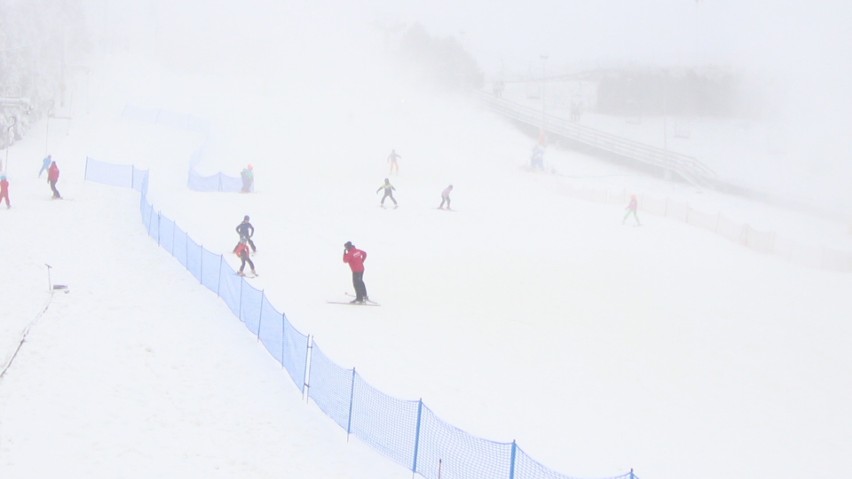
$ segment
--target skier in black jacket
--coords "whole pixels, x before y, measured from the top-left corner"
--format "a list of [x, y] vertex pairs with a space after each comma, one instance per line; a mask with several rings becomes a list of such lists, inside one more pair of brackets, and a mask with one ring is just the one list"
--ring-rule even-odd
[[253, 254], [256, 252], [256, 247], [251, 238], [253, 237], [254, 231], [254, 227], [250, 222], [250, 218], [247, 214], [241, 223], [236, 226], [235, 230], [239, 235], [242, 240], [244, 237], [251, 248]]

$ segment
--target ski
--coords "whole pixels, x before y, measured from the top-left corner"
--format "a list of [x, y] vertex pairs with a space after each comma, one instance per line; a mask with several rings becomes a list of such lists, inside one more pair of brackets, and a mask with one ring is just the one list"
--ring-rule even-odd
[[[367, 304], [379, 306], [380, 304], [376, 302], [369, 299], [366, 299], [364, 304]], [[345, 292], [345, 294], [349, 297], [356, 297], [356, 296], [349, 292]]]
[[355, 303], [351, 302], [341, 301], [327, 301], [327, 304], [337, 304], [341, 305], [360, 306], [380, 306], [378, 303], [372, 302]]
[[250, 273], [248, 274], [237, 272], [236, 275], [239, 276], [247, 278], [255, 278], [259, 276], [259, 274], [255, 273]]

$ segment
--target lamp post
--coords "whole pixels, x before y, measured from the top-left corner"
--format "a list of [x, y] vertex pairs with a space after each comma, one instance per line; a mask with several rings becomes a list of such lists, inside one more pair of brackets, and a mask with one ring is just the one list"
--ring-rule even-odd
[[544, 144], [545, 133], [547, 125], [547, 115], [545, 107], [546, 103], [545, 98], [545, 83], [547, 75], [547, 55], [539, 55], [541, 62], [541, 132], [539, 140], [541, 144]]
[[13, 130], [17, 121], [16, 117], [12, 116], [12, 123], [7, 127], [6, 132], [6, 136], [5, 159], [0, 170], [6, 172], [8, 165], [8, 161], [9, 149], [14, 141], [13, 134], [14, 136]]
[[546, 71], [546, 62], [549, 56], [545, 55], [539, 55], [542, 63], [542, 72], [540, 90], [542, 118], [542, 124], [541, 126], [543, 135], [545, 129], [546, 123], [546, 108], [545, 93]]

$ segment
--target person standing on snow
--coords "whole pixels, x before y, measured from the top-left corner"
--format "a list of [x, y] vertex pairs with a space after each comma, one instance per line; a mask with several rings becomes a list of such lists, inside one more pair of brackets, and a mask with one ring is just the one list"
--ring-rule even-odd
[[388, 157], [387, 161], [389, 164], [389, 174], [398, 174], [399, 167], [398, 164], [398, 160], [402, 157], [396, 153], [394, 148]]
[[446, 203], [446, 209], [450, 211], [450, 196], [449, 196], [453, 189], [453, 185], [450, 185], [444, 189], [441, 194], [441, 202], [438, 209], [443, 209]]
[[254, 232], [254, 227], [250, 222], [250, 218], [247, 214], [241, 223], [236, 226], [235, 230], [238, 234], [240, 236], [240, 240], [245, 239], [251, 248], [252, 253], [256, 252], [256, 247], [252, 240]]
[[47, 181], [49, 184], [53, 193], [52, 199], [61, 199], [61, 196], [59, 192], [56, 187], [56, 183], [58, 182], [59, 176], [60, 171], [55, 161], [52, 161], [50, 166], [48, 170], [48, 177]]
[[38, 177], [40, 178], [42, 173], [49, 170], [50, 167], [52, 162], [52, 158], [51, 155], [47, 155], [43, 160], [42, 166], [39, 172]]
[[637, 198], [635, 194], [631, 194], [629, 203], [626, 208], [626, 213], [623, 219], [622, 224], [624, 224], [629, 216], [632, 214], [637, 226], [641, 226], [640, 222], [637, 215], [638, 203]]
[[376, 193], [383, 190], [384, 192], [383, 196], [381, 200], [381, 206], [384, 207], [384, 202], [386, 198], [390, 198], [393, 203], [395, 208], [398, 207], [397, 202], [393, 196], [393, 191], [395, 191], [395, 187], [390, 183], [388, 178], [384, 178], [384, 184], [379, 187], [376, 191]]
[[1, 203], [4, 199], [8, 210], [10, 208], [10, 204], [8, 188], [9, 183], [5, 175], [0, 175], [0, 201]]
[[242, 188], [240, 192], [246, 193], [251, 192], [253, 187], [253, 164], [248, 164], [246, 168], [241, 171]]
[[343, 256], [343, 262], [349, 264], [352, 274], [353, 285], [356, 293], [356, 298], [349, 302], [354, 304], [369, 301], [365, 284], [363, 280], [364, 269], [364, 262], [367, 257], [367, 252], [358, 249], [349, 240], [344, 244], [345, 250]]
[[242, 238], [233, 252], [239, 257], [241, 261], [241, 265], [239, 270], [237, 274], [241, 276], [245, 276], [244, 269], [247, 262], [251, 269], [252, 274], [256, 276], [257, 275], [254, 264], [250, 258], [250, 253], [246, 238]]

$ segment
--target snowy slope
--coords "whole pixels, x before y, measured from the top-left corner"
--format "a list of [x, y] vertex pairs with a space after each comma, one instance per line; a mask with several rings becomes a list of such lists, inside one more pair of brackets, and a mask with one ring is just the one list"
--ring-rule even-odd
[[[248, 213], [256, 228], [258, 278], [251, 281], [302, 331], [313, 334], [324, 352], [386, 393], [404, 399], [422, 398], [441, 418], [476, 436], [517, 443], [543, 464], [576, 477], [601, 477], [634, 469], [642, 478], [791, 477], [836, 473], [849, 468], [852, 418], [845, 400], [852, 390], [850, 275], [799, 267], [756, 253], [695, 228], [656, 217], [642, 217], [643, 227], [621, 226], [622, 207], [581, 201], [564, 194], [564, 186], [577, 183], [688, 200], [699, 195], [709, 207], [798, 230], [799, 218], [769, 208], [660, 183], [572, 153], [548, 151], [548, 160], [567, 176], [531, 174], [523, 170], [532, 140], [460, 99], [430, 96], [396, 84], [356, 95], [358, 84], [304, 83], [297, 89], [260, 89], [239, 95], [219, 95], [240, 82], [226, 75], [178, 75], [155, 66], [128, 63], [90, 78], [97, 96], [62, 129], [52, 122], [47, 146], [63, 171], [59, 187], [67, 200], [51, 201], [45, 180], [34, 177], [46, 151], [37, 130], [9, 152], [13, 209], [0, 209], [0, 244], [7, 276], [0, 291], [0, 356], [6, 364], [23, 329], [32, 326], [26, 342], [0, 384], [0, 476], [19, 478], [54, 475], [120, 477], [406, 477], [409, 473], [346, 435], [312, 405], [305, 405], [285, 374], [219, 301], [146, 237], [140, 223], [135, 192], [82, 182], [85, 155], [151, 169], [151, 201], [208, 249], [228, 253], [237, 237], [232, 228]], [[205, 141], [210, 147], [200, 169], [235, 174], [248, 162], [255, 164], [257, 193], [246, 195], [190, 192], [184, 187], [189, 155]], [[126, 103], [192, 113], [211, 121], [211, 138], [122, 119]], [[365, 282], [380, 309], [327, 305], [351, 289], [349, 271], [340, 259], [344, 241], [351, 241], [369, 253]], [[400, 209], [379, 209], [375, 190], [387, 174], [385, 158], [392, 147], [402, 154], [400, 174], [394, 177]], [[455, 212], [436, 211], [440, 190], [452, 182]], [[70, 294], [47, 295], [47, 262], [54, 282], [70, 285]]]

